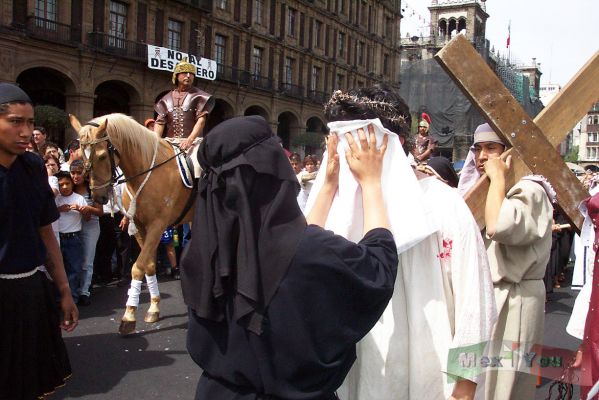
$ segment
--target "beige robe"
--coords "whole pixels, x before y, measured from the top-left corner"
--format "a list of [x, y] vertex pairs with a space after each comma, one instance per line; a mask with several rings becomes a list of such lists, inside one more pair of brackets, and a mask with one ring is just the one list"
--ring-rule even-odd
[[494, 287], [497, 309], [499, 316], [493, 335], [492, 355], [502, 357], [500, 368], [488, 368], [486, 379], [486, 400], [529, 400], [534, 399], [536, 376], [527, 373], [529, 364], [524, 357], [533, 345], [541, 345], [543, 338], [545, 290], [543, 279], [550, 254], [552, 240], [551, 235], [553, 207], [543, 187], [538, 183], [527, 180], [522, 180], [509, 190], [502, 204], [495, 234], [490, 238], [485, 235], [485, 240]]

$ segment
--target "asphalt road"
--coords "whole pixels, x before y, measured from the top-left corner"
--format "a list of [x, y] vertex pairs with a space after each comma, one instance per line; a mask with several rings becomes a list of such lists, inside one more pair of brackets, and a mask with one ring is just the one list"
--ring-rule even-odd
[[[80, 308], [80, 324], [74, 333], [64, 335], [74, 373], [65, 387], [58, 390], [50, 399], [79, 399], [86, 400], [109, 399], [193, 399], [196, 384], [199, 378], [201, 371], [188, 355], [185, 348], [187, 314], [182, 299], [179, 281], [162, 278], [160, 282], [161, 300], [161, 320], [154, 324], [143, 323], [143, 315], [149, 304], [149, 295], [145, 287], [142, 293], [140, 310], [138, 314], [137, 334], [122, 339], [117, 332], [120, 319], [124, 311], [127, 288], [121, 288], [111, 285], [95, 288], [92, 297], [92, 305]], [[545, 331], [545, 345], [573, 349], [578, 348], [578, 341], [567, 334], [565, 330], [576, 294], [567, 288], [557, 289], [547, 305]], [[548, 380], [543, 380], [534, 400], [546, 399], [549, 384]]]

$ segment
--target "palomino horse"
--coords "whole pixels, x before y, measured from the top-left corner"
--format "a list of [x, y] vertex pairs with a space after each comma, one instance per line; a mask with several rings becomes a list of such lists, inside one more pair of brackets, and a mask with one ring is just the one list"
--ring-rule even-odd
[[142, 249], [132, 268], [132, 279], [125, 313], [122, 318], [119, 331], [122, 336], [135, 332], [135, 312], [138, 306], [142, 280], [145, 274], [151, 298], [151, 304], [144, 319], [147, 322], [156, 322], [159, 318], [159, 306], [160, 298], [156, 277], [156, 251], [163, 231], [172, 224], [190, 221], [193, 214], [192, 191], [183, 185], [178, 170], [174, 150], [170, 144], [128, 116], [121, 114], [110, 114], [95, 119], [82, 126], [75, 116], [70, 115], [71, 125], [79, 134], [83, 160], [90, 173], [90, 187], [94, 201], [106, 205], [113, 193], [113, 188], [118, 178], [117, 167], [121, 168], [126, 179], [129, 196], [123, 196], [123, 203], [128, 209], [128, 215], [133, 214], [133, 220], [137, 229], [135, 237]]

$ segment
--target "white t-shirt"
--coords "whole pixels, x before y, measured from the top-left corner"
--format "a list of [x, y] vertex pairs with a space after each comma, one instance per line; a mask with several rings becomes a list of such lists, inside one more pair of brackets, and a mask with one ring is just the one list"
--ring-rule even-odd
[[[59, 233], [69, 233], [81, 231], [82, 227], [82, 216], [80, 212], [73, 210], [66, 212], [60, 212], [59, 223]], [[73, 205], [71, 204], [76, 204], [80, 206], [86, 206], [87, 204], [83, 196], [73, 192], [70, 196], [65, 197], [60, 194], [55, 198], [56, 206], [59, 207], [66, 204]]]
[[[50, 175], [52, 176], [48, 176], [48, 179], [49, 185], [53, 191], [59, 193], [59, 187], [58, 180], [56, 176]], [[59, 224], [58, 219], [51, 224], [51, 225], [58, 242], [60, 243], [59, 238]]]
[[303, 169], [298, 175], [297, 173], [297, 178], [300, 184], [300, 191], [297, 197], [297, 200], [301, 210], [303, 212], [306, 206], [309, 196], [312, 187], [314, 182], [314, 179], [302, 182], [302, 178], [310, 173]]

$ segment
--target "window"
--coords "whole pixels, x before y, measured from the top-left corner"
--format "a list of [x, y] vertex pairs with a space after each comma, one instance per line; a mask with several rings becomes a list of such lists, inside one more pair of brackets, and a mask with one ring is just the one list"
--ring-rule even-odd
[[344, 0], [338, 0], [338, 12], [342, 14], [345, 14], [346, 12], [346, 4], [345, 6], [346, 1]]
[[393, 19], [390, 17], [385, 17], [385, 30], [384, 34], [386, 38], [392, 39], [393, 33]]
[[169, 19], [168, 22], [168, 48], [175, 50], [181, 50], [182, 25], [182, 22], [177, 21]]
[[223, 10], [227, 10], [228, 8], [228, 1], [226, 0], [217, 0], [216, 3], [216, 7], [219, 9]]
[[293, 83], [293, 79], [294, 65], [295, 60], [291, 58], [287, 57], [285, 58], [284, 69], [284, 79], [285, 79], [284, 83], [288, 85], [290, 85]]
[[346, 37], [345, 33], [341, 32], [339, 32], [338, 35], [338, 55], [339, 57], [343, 57], [345, 52], [345, 47]]
[[114, 47], [125, 48], [126, 31], [127, 23], [127, 5], [117, 1], [110, 1], [110, 15], [109, 19], [110, 23], [109, 36], [109, 45]]
[[263, 14], [264, 8], [264, 0], [254, 0], [254, 14], [253, 12], [254, 18], [254, 22], [259, 25], [262, 25], [264, 20], [264, 12]]
[[56, 0], [36, 0], [35, 10], [36, 24], [37, 27], [41, 27], [49, 30], [56, 31], [57, 27], [55, 23], [57, 19], [56, 6]]
[[290, 8], [288, 9], [287, 22], [287, 34], [292, 37], [295, 37], [295, 26], [296, 22], [297, 12], [295, 9]]
[[313, 32], [314, 39], [314, 43], [315, 47], [321, 48], [322, 46], [322, 29], [323, 25], [322, 22], [318, 21], [319, 20], [314, 20], [314, 34]]
[[595, 142], [599, 142], [598, 132], [589, 132], [588, 135], [588, 142], [594, 143]]
[[312, 68], [312, 73], [311, 88], [309, 88], [313, 91], [317, 91], [320, 86], [319, 83], [320, 83], [321, 69], [321, 68], [314, 66]]
[[388, 54], [384, 54], [383, 59], [383, 73], [384, 75], [388, 75], [389, 69], [389, 56]]
[[345, 78], [343, 74], [337, 74], [336, 76], [335, 89], [342, 89], [344, 82]]
[[254, 47], [253, 50], [252, 70], [254, 77], [255, 80], [259, 79], [262, 74], [261, 73], [263, 58], [263, 49], [258, 47]]
[[591, 160], [595, 160], [599, 158], [598, 150], [599, 148], [595, 147], [589, 147], [591, 148], [587, 148], [587, 159]]
[[356, 48], [357, 56], [357, 64], [361, 66], [364, 65], [364, 46], [365, 48], [364, 42], [358, 41], [357, 44], [357, 50]]
[[215, 35], [214, 50], [214, 59], [217, 63], [217, 73], [222, 74], [224, 73], [225, 60], [226, 48], [226, 37], [221, 35]]

